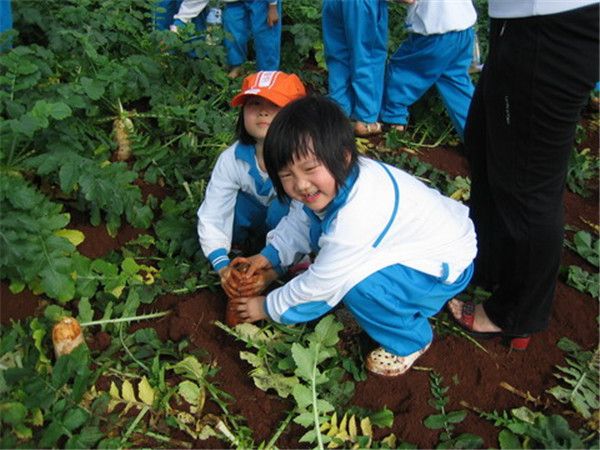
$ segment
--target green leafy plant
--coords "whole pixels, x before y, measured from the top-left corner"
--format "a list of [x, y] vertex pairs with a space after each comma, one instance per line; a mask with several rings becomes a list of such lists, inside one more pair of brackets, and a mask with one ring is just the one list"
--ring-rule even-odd
[[562, 403], [569, 404], [585, 419], [590, 419], [594, 413], [598, 416], [600, 408], [600, 389], [598, 381], [600, 358], [600, 348], [596, 347], [594, 351], [584, 351], [579, 345], [567, 338], [562, 337], [556, 345], [568, 354], [565, 360], [566, 366], [556, 365], [557, 372], [553, 375], [562, 383], [547, 390], [552, 395]]
[[2, 213], [0, 217], [0, 268], [3, 278], [11, 280], [11, 288], [15, 293], [28, 286], [35, 292], [44, 292], [50, 297], [64, 303], [75, 297], [75, 281], [71, 275], [73, 271], [73, 258], [77, 253], [75, 246], [69, 241], [66, 227], [70, 220], [69, 214], [62, 212], [62, 205], [50, 201], [34, 187], [20, 176], [3, 174], [0, 178], [0, 209]]
[[241, 324], [232, 329], [218, 322], [218, 326], [244, 342], [251, 351], [242, 351], [239, 356], [254, 367], [250, 372], [256, 386], [263, 390], [274, 389], [282, 398], [292, 397], [296, 404], [295, 422], [310, 430], [301, 438], [301, 442], [311, 442], [321, 446], [331, 440], [320, 432], [321, 425], [328, 419], [334, 410], [334, 406], [343, 407], [349, 400], [354, 390], [354, 383], [347, 378], [353, 374], [361, 376], [352, 369], [353, 365], [344, 363], [348, 357], [341, 354], [337, 346], [339, 341], [338, 334], [343, 327], [335, 319], [334, 315], [327, 315], [316, 324], [313, 329], [306, 326], [300, 328], [269, 324], [262, 328], [249, 324]]
[[100, 429], [103, 416], [97, 412], [102, 406], [101, 400], [86, 406], [84, 395], [94, 376], [90, 368], [89, 352], [86, 346], [79, 346], [72, 353], [60, 357], [49, 372], [49, 361], [40, 365], [40, 356], [32, 339], [27, 339], [27, 333], [24, 328], [16, 326], [3, 336], [0, 352], [1, 363], [0, 370], [0, 382], [2, 397], [0, 401], [0, 420], [6, 425], [2, 428], [0, 444], [4, 448], [18, 447], [18, 442], [28, 441], [37, 443], [36, 447], [42, 448], [57, 447], [76, 448], [96, 446], [105, 435]]
[[584, 197], [588, 197], [590, 194], [589, 182], [597, 176], [600, 167], [598, 158], [593, 155], [588, 147], [580, 151], [573, 149], [569, 160], [569, 164], [567, 174], [567, 187], [573, 192]]
[[578, 266], [570, 265], [567, 267], [561, 267], [561, 275], [566, 279], [566, 283], [570, 286], [582, 292], [590, 295], [594, 298], [600, 298], [600, 274], [596, 273], [591, 273]]
[[442, 430], [439, 437], [439, 445], [435, 448], [478, 448], [482, 446], [483, 440], [478, 436], [468, 433], [463, 433], [455, 437], [453, 433], [456, 424], [462, 422], [467, 415], [467, 411], [462, 410], [447, 412], [446, 407], [450, 399], [445, 395], [449, 388], [442, 385], [443, 379], [441, 375], [434, 371], [430, 372], [430, 387], [432, 398], [428, 403], [438, 411], [438, 413], [426, 417], [423, 423], [426, 428], [434, 430]]
[[565, 246], [574, 251], [596, 268], [600, 267], [600, 240], [595, 238], [588, 232], [580, 230], [573, 235], [572, 240], [565, 240]]
[[491, 413], [481, 412], [482, 417], [493, 422], [495, 426], [503, 427], [498, 436], [499, 445], [501, 449], [524, 449], [537, 448], [560, 449], [588, 448], [584, 443], [585, 438], [575, 431], [571, 430], [566, 419], [558, 415], [547, 416], [541, 413], [532, 411], [526, 407], [522, 407], [499, 413], [495, 412]]

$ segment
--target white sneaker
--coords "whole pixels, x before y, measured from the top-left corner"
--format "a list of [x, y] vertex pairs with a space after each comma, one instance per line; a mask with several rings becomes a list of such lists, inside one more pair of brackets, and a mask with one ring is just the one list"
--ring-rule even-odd
[[430, 346], [428, 343], [425, 347], [413, 353], [406, 356], [398, 356], [388, 352], [381, 347], [371, 351], [367, 357], [366, 366], [369, 371], [376, 374], [388, 377], [394, 377], [404, 374], [413, 364]]

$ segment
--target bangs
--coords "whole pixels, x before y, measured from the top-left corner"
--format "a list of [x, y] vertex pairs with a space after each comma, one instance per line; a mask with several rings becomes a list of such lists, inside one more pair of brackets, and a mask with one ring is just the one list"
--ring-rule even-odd
[[303, 157], [314, 155], [329, 171], [334, 178], [338, 187], [343, 184], [351, 168], [357, 161], [356, 147], [352, 127], [349, 120], [335, 103], [323, 97], [309, 96], [293, 101], [279, 111], [269, 127], [264, 144], [264, 159], [269, 176], [280, 199], [285, 199], [286, 195], [279, 179], [278, 173], [294, 161]]

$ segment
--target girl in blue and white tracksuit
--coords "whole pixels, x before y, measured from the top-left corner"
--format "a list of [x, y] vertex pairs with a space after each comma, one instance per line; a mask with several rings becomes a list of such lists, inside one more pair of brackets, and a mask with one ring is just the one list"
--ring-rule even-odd
[[[271, 125], [265, 144], [265, 163], [272, 179], [279, 195], [293, 199], [290, 211], [267, 237], [267, 245], [260, 254], [250, 258], [255, 269], [290, 265], [300, 254], [312, 251], [318, 254], [308, 270], [266, 296], [241, 299], [237, 311], [243, 320], [252, 321], [267, 317], [282, 323], [290, 324], [312, 320], [328, 312], [342, 301], [361, 326], [381, 347], [369, 355], [366, 366], [373, 372], [388, 375], [402, 374], [432, 341], [432, 329], [427, 319], [438, 312], [446, 302], [466, 287], [472, 275], [472, 262], [476, 253], [476, 238], [467, 207], [441, 194], [402, 170], [364, 157], [357, 157], [351, 127], [341, 110], [328, 99], [307, 97], [296, 101], [281, 110]], [[391, 372], [382, 359], [393, 363]], [[329, 193], [329, 185], [336, 185], [335, 190]]]
[[230, 261], [229, 254], [232, 244], [243, 244], [250, 235], [264, 235], [269, 230], [275, 227], [279, 221], [287, 212], [289, 204], [278, 201], [269, 176], [263, 168], [263, 142], [271, 121], [282, 107], [291, 101], [305, 94], [305, 87], [296, 75], [276, 72], [260, 72], [250, 75], [244, 80], [241, 92], [232, 99], [232, 106], [242, 106], [238, 120], [237, 131], [239, 140], [220, 154], [211, 175], [204, 199], [198, 211], [198, 223], [197, 228], [200, 244], [205, 255], [223, 280], [227, 278]]
[[409, 33], [408, 37], [391, 57], [387, 65], [381, 120], [386, 123], [403, 126], [408, 123], [408, 108], [415, 102], [431, 87], [435, 85], [441, 96], [455, 129], [462, 139], [467, 115], [474, 89], [468, 71], [472, 61], [475, 36], [473, 26], [476, 21], [476, 11], [471, 0], [416, 0], [408, 8], [406, 23]]

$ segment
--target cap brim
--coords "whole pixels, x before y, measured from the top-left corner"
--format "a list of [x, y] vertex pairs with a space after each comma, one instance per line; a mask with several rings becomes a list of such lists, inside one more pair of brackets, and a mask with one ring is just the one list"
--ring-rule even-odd
[[282, 107], [286, 105], [297, 98], [301, 96], [301, 94], [291, 98], [287, 96], [282, 95], [272, 91], [264, 91], [264, 92], [260, 91], [259, 92], [247, 93], [243, 92], [236, 95], [231, 101], [231, 106], [238, 106], [243, 105], [248, 97], [252, 96], [256, 96], [261, 97], [267, 100], [280, 107]]

